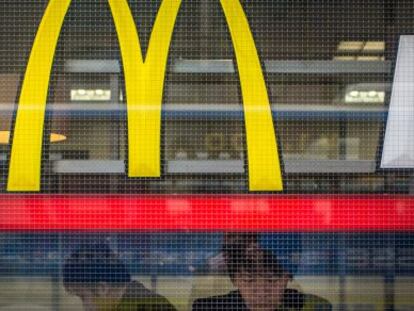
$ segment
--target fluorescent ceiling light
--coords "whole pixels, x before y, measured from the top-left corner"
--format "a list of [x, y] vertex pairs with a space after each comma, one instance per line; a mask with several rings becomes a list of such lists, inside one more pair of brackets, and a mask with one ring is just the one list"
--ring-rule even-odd
[[71, 96], [71, 101], [109, 101], [111, 98], [111, 91], [106, 89], [72, 89], [70, 94]]
[[385, 48], [385, 42], [383, 41], [367, 41], [364, 46], [363, 49], [364, 52], [383, 52]]
[[344, 51], [348, 52], [353, 51], [361, 51], [364, 46], [364, 42], [362, 41], [341, 41], [337, 47], [338, 51]]
[[334, 58], [332, 59], [339, 61], [383, 61], [385, 60], [384, 56], [334, 56]]
[[[0, 131], [0, 144], [6, 145], [4, 144], [9, 144], [10, 138], [10, 131]], [[50, 138], [50, 142], [54, 143], [63, 141], [67, 139], [68, 138], [64, 135], [55, 133], [51, 133]]]
[[384, 57], [382, 56], [358, 56], [357, 59], [359, 61], [383, 61], [384, 59]]
[[351, 61], [356, 60], [356, 56], [334, 56], [334, 60], [343, 61]]
[[[351, 60], [355, 59], [362, 61], [373, 61], [371, 60], [379, 61], [384, 60], [384, 56], [382, 55], [385, 49], [385, 41], [341, 41], [338, 45], [337, 50], [338, 54], [345, 53], [343, 54], [349, 53], [356, 55], [342, 55], [334, 56], [334, 59], [339, 60]], [[362, 54], [375, 54], [373, 55], [360, 55]]]
[[345, 102], [348, 103], [384, 103], [385, 93], [384, 91], [374, 91], [376, 90], [364, 91], [353, 90], [348, 92], [347, 92], [345, 96]]

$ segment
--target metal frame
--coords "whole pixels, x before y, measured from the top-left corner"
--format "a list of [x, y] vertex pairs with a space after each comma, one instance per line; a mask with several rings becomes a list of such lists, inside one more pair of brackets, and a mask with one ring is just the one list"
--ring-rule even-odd
[[[264, 60], [264, 66], [265, 72], [273, 74], [336, 74], [359, 73], [378, 73], [382, 74], [391, 72], [391, 61], [341, 61], [335, 60], [323, 61], [307, 61], [285, 60], [281, 61], [273, 60]], [[223, 74], [235, 73], [235, 70], [232, 59], [214, 60], [175, 59], [172, 63], [170, 70], [175, 73], [212, 73]], [[79, 59], [77, 60], [67, 60], [65, 64], [65, 72], [78, 73], [121, 73], [119, 61], [110, 59], [94, 60], [85, 60]]]
[[[374, 173], [376, 170], [376, 162], [369, 160], [284, 160], [284, 169], [286, 173], [295, 174], [320, 173]], [[245, 164], [243, 160], [168, 160], [166, 168], [166, 174], [241, 174], [245, 173]], [[117, 174], [125, 174], [125, 165], [123, 160], [58, 160], [53, 162], [52, 172], [62, 174], [106, 174], [110, 173]]]

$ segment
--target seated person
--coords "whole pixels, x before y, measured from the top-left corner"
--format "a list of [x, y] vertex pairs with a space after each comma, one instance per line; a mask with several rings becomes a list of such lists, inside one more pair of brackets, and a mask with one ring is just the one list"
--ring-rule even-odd
[[229, 234], [225, 236], [223, 246], [223, 254], [230, 278], [237, 290], [229, 292], [228, 294], [195, 300], [192, 307], [193, 311], [221, 310], [238, 311], [246, 311], [305, 310], [317, 310], [330, 311], [332, 308], [329, 302], [319, 297], [311, 295], [303, 294], [295, 290], [286, 288], [288, 281], [292, 278], [292, 274], [281, 265], [276, 256], [270, 251], [263, 248], [260, 244], [257, 235], [253, 234]]
[[81, 299], [85, 311], [114, 310], [123, 310], [134, 311], [138, 310], [149, 311], [155, 310], [166, 311], [176, 311], [175, 307], [164, 297], [157, 294], [147, 289], [140, 283], [136, 281], [132, 281], [129, 273], [125, 265], [111, 249], [105, 244], [85, 244], [80, 247], [69, 256], [65, 261], [63, 268], [63, 283], [66, 290], [70, 293], [77, 296]]

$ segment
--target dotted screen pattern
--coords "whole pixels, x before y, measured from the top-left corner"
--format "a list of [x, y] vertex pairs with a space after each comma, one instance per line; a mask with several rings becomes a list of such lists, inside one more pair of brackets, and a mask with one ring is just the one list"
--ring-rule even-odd
[[[47, 103], [50, 110], [45, 123], [45, 136], [56, 133], [62, 140], [43, 144], [41, 184], [41, 194], [167, 194], [248, 195], [247, 156], [240, 84], [233, 48], [225, 18], [219, 1], [182, 1], [174, 29], [165, 79], [161, 136], [161, 178], [128, 178], [125, 172], [128, 147], [125, 105], [126, 97], [118, 39], [107, 1], [89, 1], [73, 0], [64, 22], [58, 43], [52, 70]], [[241, 1], [252, 31], [264, 73], [272, 109], [282, 165], [285, 194], [385, 194], [409, 196], [412, 191], [412, 173], [409, 169], [379, 170], [386, 119], [400, 35], [412, 35], [414, 27], [414, 7], [411, 1], [296, 1]], [[188, 310], [197, 298], [224, 294], [234, 288], [222, 257], [223, 231], [218, 233], [81, 233], [77, 232], [48, 234], [41, 232], [1, 233], [0, 272], [1, 280], [0, 309], [38, 310], [79, 310], [82, 301], [63, 287], [65, 261], [83, 244], [93, 247], [105, 245], [123, 262], [134, 279], [167, 298], [177, 309]], [[397, 310], [413, 310], [412, 289], [413, 242], [411, 233], [390, 232], [370, 233], [289, 233], [273, 232], [263, 237], [260, 248], [268, 248], [280, 258], [298, 258], [299, 266], [287, 288], [325, 298], [335, 310], [384, 310], [393, 307]], [[13, 130], [17, 100], [30, 51], [48, 1], [12, 1], [0, 0], [0, 105], [0, 135], [1, 167], [0, 192], [6, 195], [10, 144], [7, 138]], [[142, 51], [145, 56], [154, 20], [161, 1], [128, 1], [139, 33]], [[283, 242], [288, 242], [293, 254], [285, 255]], [[109, 257], [101, 250], [90, 256]]]

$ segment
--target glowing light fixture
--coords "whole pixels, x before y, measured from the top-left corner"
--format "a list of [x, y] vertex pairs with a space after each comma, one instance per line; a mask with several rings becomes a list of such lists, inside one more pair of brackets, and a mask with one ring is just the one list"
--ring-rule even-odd
[[362, 41], [341, 41], [338, 46], [338, 51], [344, 51], [348, 52], [353, 51], [358, 51], [362, 50], [364, 46], [364, 42]]
[[357, 59], [359, 61], [383, 61], [384, 59], [384, 57], [382, 56], [358, 56]]
[[334, 58], [332, 59], [339, 61], [383, 61], [385, 60], [384, 56], [334, 56]]
[[50, 142], [55, 143], [63, 141], [64, 141], [68, 138], [65, 135], [56, 133], [51, 133], [50, 138]]
[[343, 61], [352, 61], [356, 60], [356, 57], [354, 56], [334, 56], [334, 60]]
[[111, 91], [106, 89], [107, 90], [101, 89], [72, 89], [70, 94], [71, 96], [71, 101], [109, 101], [111, 98]]
[[345, 102], [348, 103], [384, 103], [385, 93], [384, 91], [377, 91], [373, 90], [367, 91], [362, 91], [354, 90], [347, 93], [346, 92], [345, 98]]
[[369, 53], [376, 52], [383, 52], [385, 48], [385, 42], [383, 41], [367, 41], [364, 46], [363, 49], [364, 52], [371, 52]]
[[354, 60], [361, 61], [383, 61], [386, 59], [383, 55], [385, 48], [385, 41], [341, 41], [337, 47], [337, 53], [346, 55], [338, 55], [334, 56], [333, 60], [350, 61]]
[[341, 41], [338, 45], [337, 50], [341, 52], [359, 52], [361, 51], [369, 53], [381, 53], [384, 51], [385, 47], [385, 42], [383, 41]]

